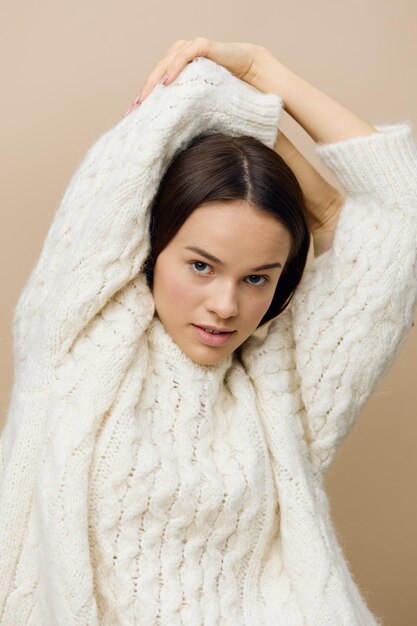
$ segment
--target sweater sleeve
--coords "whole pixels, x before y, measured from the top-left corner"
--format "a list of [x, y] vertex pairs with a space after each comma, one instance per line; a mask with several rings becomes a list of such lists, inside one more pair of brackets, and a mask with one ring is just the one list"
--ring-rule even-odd
[[340, 443], [349, 431], [366, 400], [375, 389], [399, 353], [411, 328], [417, 299], [417, 149], [409, 121], [391, 125], [376, 125], [377, 133], [330, 144], [317, 144], [316, 151], [326, 166], [330, 168], [346, 190], [347, 196], [341, 210], [332, 248], [316, 258], [306, 269], [290, 304], [292, 313], [296, 368], [300, 376], [300, 390], [306, 413], [307, 436], [315, 469], [325, 470], [330, 464]]
[[80, 334], [103, 309], [107, 302], [131, 281], [135, 281], [136, 294], [142, 303], [141, 315], [134, 321], [138, 329], [146, 327], [153, 315], [153, 301], [141, 269], [150, 249], [149, 234], [150, 206], [163, 172], [176, 152], [184, 148], [192, 138], [203, 130], [229, 133], [233, 135], [249, 134], [271, 147], [275, 140], [282, 109], [282, 99], [274, 94], [264, 94], [240, 80], [223, 67], [204, 57], [199, 57], [189, 63], [170, 86], [157, 85], [142, 105], [106, 132], [90, 147], [67, 188], [50, 227], [38, 261], [19, 297], [13, 319], [15, 378], [21, 393], [44, 392], [54, 382], [58, 369]]

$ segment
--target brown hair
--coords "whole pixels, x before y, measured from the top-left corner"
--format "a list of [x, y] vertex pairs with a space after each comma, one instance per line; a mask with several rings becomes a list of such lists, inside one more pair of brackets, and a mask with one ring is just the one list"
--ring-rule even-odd
[[151, 251], [144, 263], [143, 271], [146, 275], [148, 286], [153, 289], [153, 270], [157, 257], [178, 231], [193, 211], [203, 203], [241, 199], [245, 200], [258, 209], [272, 215], [288, 229], [292, 243], [289, 255], [280, 277], [270, 306], [260, 322], [258, 327], [280, 314], [290, 303], [294, 291], [300, 281], [305, 267], [310, 244], [310, 235], [306, 215], [307, 211], [302, 190], [295, 175], [280, 155], [254, 137], [248, 136], [232, 136], [217, 132], [199, 134], [184, 148], [175, 154], [162, 178], [151, 207], [150, 233]]

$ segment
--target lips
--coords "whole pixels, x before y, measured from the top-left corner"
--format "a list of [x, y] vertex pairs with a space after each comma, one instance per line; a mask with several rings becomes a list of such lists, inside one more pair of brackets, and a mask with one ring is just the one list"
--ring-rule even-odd
[[193, 324], [193, 328], [194, 327], [200, 340], [207, 345], [216, 346], [224, 345], [228, 341], [235, 331], [231, 331], [216, 333], [212, 333], [208, 332], [202, 327]]
[[209, 325], [194, 325], [197, 326], [203, 329], [203, 330], [218, 333], [231, 333], [236, 332], [233, 330], [220, 328]]
[[208, 332], [212, 334], [224, 334], [228, 331], [212, 330], [208, 328], [202, 327], [200, 325], [200, 329], [201, 328], [207, 332]]

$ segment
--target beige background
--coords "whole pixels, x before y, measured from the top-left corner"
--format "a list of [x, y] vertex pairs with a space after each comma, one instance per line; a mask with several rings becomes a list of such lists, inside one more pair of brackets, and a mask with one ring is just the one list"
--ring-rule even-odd
[[[191, 39], [199, 35], [222, 41], [248, 41], [264, 45], [292, 69], [372, 123], [393, 123], [407, 119], [417, 122], [416, 40], [417, 6], [414, 0], [352, 0], [343, 3], [332, 0], [290, 2], [267, 0], [199, 3], [181, 0], [171, 3], [158, 0], [66, 2], [59, 0], [26, 0], [25, 4], [3, 3], [0, 8], [1, 117], [1, 200], [2, 220], [0, 254], [2, 295], [0, 347], [1, 353], [0, 423], [4, 423], [12, 384], [12, 311], [38, 255], [59, 202], [72, 175], [91, 143], [120, 119], [154, 65], [176, 39]], [[416, 452], [416, 387], [417, 324], [410, 334], [399, 358], [367, 403], [328, 474], [327, 483], [335, 525], [351, 569], [371, 609], [384, 618], [384, 626], [415, 626], [417, 622], [416, 565], [417, 559]], [[286, 115], [281, 128], [332, 183], [336, 182], [312, 152], [312, 140]]]

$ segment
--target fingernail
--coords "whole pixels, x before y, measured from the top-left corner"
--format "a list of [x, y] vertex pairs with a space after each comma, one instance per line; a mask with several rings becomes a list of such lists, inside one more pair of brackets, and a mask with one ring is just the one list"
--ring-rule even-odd
[[142, 93], [142, 89], [137, 96], [134, 101], [134, 104], [138, 104]]

